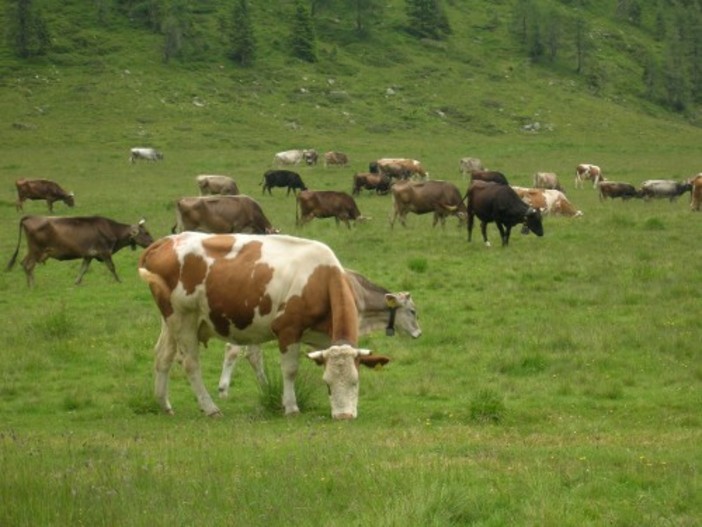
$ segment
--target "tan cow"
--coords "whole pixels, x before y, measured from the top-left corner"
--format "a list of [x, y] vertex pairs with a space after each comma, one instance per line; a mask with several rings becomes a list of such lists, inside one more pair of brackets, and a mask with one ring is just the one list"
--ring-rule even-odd
[[75, 207], [74, 192], [67, 192], [57, 183], [51, 180], [45, 179], [18, 179], [15, 183], [17, 191], [18, 197], [16, 204], [16, 208], [19, 212], [23, 210], [24, 201], [29, 200], [45, 200], [49, 211], [53, 213], [53, 203], [57, 201], [63, 201], [68, 207]]
[[409, 179], [411, 178], [425, 180], [429, 178], [429, 173], [425, 170], [420, 161], [406, 158], [382, 158], [369, 164], [369, 171], [372, 173], [378, 173], [382, 175], [386, 175], [391, 178], [402, 179]]
[[196, 176], [196, 181], [201, 195], [236, 195], [240, 194], [237, 184], [231, 177], [223, 175], [213, 175], [204, 174]]
[[691, 198], [691, 202], [690, 206], [692, 211], [699, 211], [702, 203], [702, 172], [690, 180], [690, 182], [692, 185]]
[[326, 169], [329, 166], [347, 166], [349, 162], [348, 156], [345, 153], [333, 151], [329, 151], [323, 154], [324, 160], [324, 165]]
[[535, 172], [533, 176], [533, 188], [552, 189], [562, 191], [564, 190], [559, 181], [556, 173], [550, 172]]
[[443, 228], [447, 216], [457, 216], [461, 225], [466, 217], [466, 207], [463, 201], [463, 197], [458, 189], [453, 183], [437, 180], [421, 182], [398, 182], [392, 188], [393, 205], [394, 213], [390, 221], [392, 228], [398, 217], [401, 224], [406, 228], [406, 217], [408, 213], [422, 214], [433, 213], [433, 227], [440, 221]]

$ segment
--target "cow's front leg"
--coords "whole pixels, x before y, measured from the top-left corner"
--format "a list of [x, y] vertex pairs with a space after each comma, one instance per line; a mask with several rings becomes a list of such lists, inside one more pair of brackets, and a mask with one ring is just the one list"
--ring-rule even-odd
[[[491, 245], [487, 237], [487, 222], [483, 221], [481, 221], [481, 225], [480, 225], [482, 237], [483, 237], [484, 243], [486, 247], [490, 247]], [[499, 225], [498, 223], [498, 227], [499, 229]]]
[[286, 415], [291, 415], [298, 414], [299, 410], [296, 399], [295, 390], [295, 379], [297, 374], [299, 361], [299, 354], [300, 344], [296, 343], [288, 346], [286, 350], [281, 355], [281, 367], [283, 378], [283, 396], [282, 401], [284, 409]]
[[87, 258], [83, 258], [83, 259], [79, 272], [78, 276], [75, 282], [75, 285], [79, 285], [81, 282], [83, 277], [87, 271], [90, 265], [90, 263], [92, 259], [91, 257], [85, 257]]
[[103, 257], [103, 261], [117, 282], [121, 282], [116, 272], [116, 269], [113, 261], [110, 255], [109, 254]]

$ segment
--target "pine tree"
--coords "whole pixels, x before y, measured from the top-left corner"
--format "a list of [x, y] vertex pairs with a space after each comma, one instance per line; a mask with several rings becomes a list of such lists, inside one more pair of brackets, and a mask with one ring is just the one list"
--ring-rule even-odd
[[427, 38], [440, 39], [451, 33], [450, 25], [447, 17], [438, 0], [406, 0], [406, 9], [409, 25], [409, 32], [421, 38]]
[[291, 40], [291, 47], [293, 55], [308, 62], [314, 62], [317, 60], [316, 39], [313, 23], [309, 10], [305, 8], [301, 0], [297, 0], [295, 6], [295, 12], [293, 20]]
[[6, 18], [8, 26], [7, 33], [11, 46], [19, 57], [24, 58], [44, 54], [50, 45], [50, 36], [48, 28], [39, 8], [35, 6], [32, 0], [10, 0], [7, 6]]
[[255, 60], [256, 50], [256, 41], [252, 23], [249, 11], [248, 0], [237, 0], [234, 5], [232, 12], [230, 30], [229, 34], [230, 48], [229, 57], [242, 66], [249, 66], [253, 64]]

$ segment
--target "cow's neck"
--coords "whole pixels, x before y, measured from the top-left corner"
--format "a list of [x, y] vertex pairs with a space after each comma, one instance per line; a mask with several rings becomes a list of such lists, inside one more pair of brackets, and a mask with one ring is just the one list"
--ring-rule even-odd
[[390, 311], [386, 303], [385, 296], [389, 291], [371, 282], [362, 276], [352, 272], [348, 272], [353, 289], [359, 314], [359, 334], [365, 334], [377, 330], [386, 328], [389, 320]]

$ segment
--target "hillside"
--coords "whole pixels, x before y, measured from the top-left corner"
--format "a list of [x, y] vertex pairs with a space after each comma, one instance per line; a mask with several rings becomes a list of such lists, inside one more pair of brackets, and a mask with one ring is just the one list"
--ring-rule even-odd
[[[566, 143], [578, 142], [581, 134], [611, 130], [627, 135], [649, 127], [650, 118], [673, 130], [688, 128], [686, 118], [643, 99], [641, 51], [660, 46], [644, 28], [621, 23], [615, 15], [614, 1], [594, 1], [577, 10], [566, 3], [543, 2], [563, 15], [559, 61], [546, 65], [532, 62], [511, 35], [516, 2], [446, 2], [445, 7], [453, 32], [445, 41], [420, 40], [407, 33], [404, 1], [392, 0], [362, 36], [354, 30], [352, 13], [319, 10], [315, 20], [320, 60], [311, 64], [290, 57], [285, 48], [292, 2], [275, 3], [250, 2], [258, 46], [257, 60], [253, 68], [240, 68], [226, 58], [226, 40], [219, 28], [228, 15], [227, 2], [202, 2], [190, 14], [193, 47], [188, 57], [163, 62], [163, 35], [145, 27], [113, 5], [100, 15], [97, 7], [86, 13], [81, 2], [45, 1], [43, 11], [52, 36], [52, 46], [47, 55], [22, 61], [13, 57], [5, 43], [0, 56], [0, 110], [7, 124], [1, 132], [4, 144], [17, 147], [39, 137], [44, 146], [98, 142], [112, 148], [139, 141], [169, 147], [180, 145], [242, 147], [269, 151], [331, 136], [370, 145], [393, 138], [402, 141], [439, 136], [454, 138], [460, 133], [463, 144], [509, 135], [537, 134], [555, 136]], [[576, 75], [568, 22], [576, 13], [587, 18], [589, 69]]]

